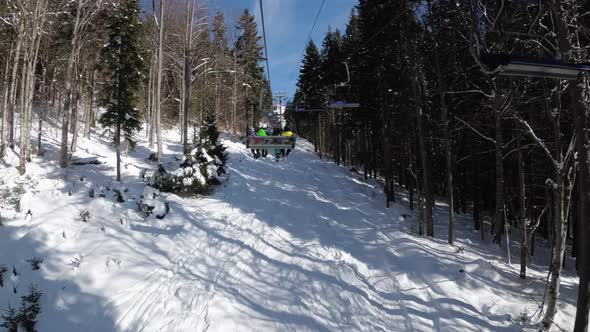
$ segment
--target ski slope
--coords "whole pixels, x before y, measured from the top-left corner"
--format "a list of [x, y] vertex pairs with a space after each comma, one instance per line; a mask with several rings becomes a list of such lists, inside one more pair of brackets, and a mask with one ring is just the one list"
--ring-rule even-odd
[[[4, 225], [0, 227], [0, 263], [19, 271], [18, 276], [8, 275], [9, 283], [0, 289], [0, 309], [16, 305], [31, 281], [39, 284], [44, 293], [38, 331], [522, 331], [521, 318], [533, 315], [542, 299], [546, 261], [535, 256], [527, 280], [518, 279], [517, 248], [512, 248], [514, 265], [507, 265], [504, 251], [479, 240], [470, 219], [458, 215], [457, 248], [445, 243], [446, 217], [443, 204], [436, 205], [436, 232], [440, 240], [417, 237], [415, 215], [403, 200], [386, 210], [380, 186], [314, 155], [312, 146], [302, 138], [289, 158], [276, 164], [272, 158], [254, 160], [242, 143], [228, 138], [224, 141], [229, 153], [229, 179], [209, 197], [195, 199], [166, 195], [171, 213], [163, 219], [146, 218], [137, 211], [137, 202], [144, 186], [138, 179], [139, 171], [155, 166], [146, 160], [150, 151], [142, 141], [135, 152], [123, 157], [123, 180], [126, 202], [116, 204], [112, 190], [119, 186], [114, 180], [114, 152], [108, 141], [100, 137], [82, 141], [75, 158], [97, 157], [101, 165], [72, 166], [66, 173], [57, 167], [58, 134], [46, 138], [47, 155], [30, 163], [28, 178], [19, 178], [13, 166], [19, 162], [13, 154], [0, 169], [3, 187], [13, 187], [20, 181], [27, 190], [21, 201], [21, 213], [5, 205], [0, 211]], [[563, 281], [557, 327], [572, 329], [577, 282], [569, 260]], [[165, 145], [168, 167], [179, 162], [173, 158], [183, 150], [171, 134]], [[32, 271], [26, 260], [34, 256], [44, 258], [40, 271]], [[87, 223], [75, 220], [81, 209], [87, 209], [91, 217]], [[106, 197], [89, 198], [89, 189], [102, 190]], [[538, 256], [544, 257], [540, 247]]]

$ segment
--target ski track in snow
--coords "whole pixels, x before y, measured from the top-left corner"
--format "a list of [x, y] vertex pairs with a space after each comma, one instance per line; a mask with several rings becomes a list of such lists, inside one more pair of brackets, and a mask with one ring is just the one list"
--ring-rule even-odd
[[[144, 186], [136, 180], [139, 169], [154, 167], [144, 160], [150, 152], [144, 141], [135, 155], [125, 157], [124, 179], [129, 191], [130, 202], [116, 205], [110, 197], [89, 199], [86, 190], [113, 183], [113, 150], [101, 139], [81, 142], [78, 157], [102, 156], [107, 165], [73, 167], [65, 177], [54, 164], [38, 158], [30, 165], [33, 176], [42, 181], [29, 201], [42, 200], [30, 221], [21, 221], [19, 212], [7, 222], [7, 234], [0, 233], [0, 242], [16, 244], [7, 260], [19, 263], [35, 254], [46, 257], [47, 265], [34, 279], [47, 289], [39, 330], [138, 331], [362, 331], [520, 331], [523, 327], [516, 323], [522, 311], [534, 312], [542, 296], [544, 271], [531, 266], [528, 281], [520, 281], [516, 268], [502, 263], [504, 251], [477, 240], [479, 234], [471, 230], [470, 219], [458, 215], [457, 243], [466, 249], [460, 254], [444, 240], [445, 212], [440, 205], [436, 210], [438, 240], [416, 237], [414, 213], [398, 203], [386, 210], [380, 186], [314, 155], [312, 144], [301, 139], [289, 158], [276, 163], [271, 158], [255, 160], [241, 143], [227, 138], [230, 180], [217, 188], [212, 196], [192, 199], [164, 194], [172, 210], [164, 220], [144, 219], [132, 209]], [[572, 323], [576, 281], [571, 270], [565, 270], [558, 323], [562, 327]], [[166, 141], [166, 165], [174, 165], [173, 155], [181, 151], [179, 144]], [[80, 208], [87, 208], [93, 217], [90, 222], [72, 224], [74, 216]], [[0, 297], [6, 295], [11, 302], [20, 297], [0, 287]], [[75, 268], [69, 263], [75, 256], [82, 262]], [[408, 198], [398, 193], [398, 202]]]

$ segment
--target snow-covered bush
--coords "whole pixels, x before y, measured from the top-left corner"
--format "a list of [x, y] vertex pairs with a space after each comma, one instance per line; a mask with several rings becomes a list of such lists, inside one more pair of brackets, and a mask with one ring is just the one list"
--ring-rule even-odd
[[15, 187], [9, 188], [4, 188], [0, 190], [0, 202], [1, 202], [14, 207], [18, 211], [20, 211], [20, 201], [22, 196], [26, 191], [21, 183], [17, 183]]
[[145, 186], [144, 190], [139, 203], [138, 204], [140, 211], [144, 213], [148, 216], [152, 214], [159, 219], [163, 219], [167, 215], [169, 211], [169, 207], [167, 203], [162, 201], [159, 190], [150, 186]]
[[77, 220], [83, 222], [87, 223], [90, 219], [91, 218], [90, 213], [87, 209], [80, 209], [78, 213]]
[[33, 257], [30, 259], [26, 261], [31, 264], [32, 271], [33, 270], [39, 270], [42, 263], [43, 262], [43, 258], [39, 257]]
[[201, 138], [199, 142], [194, 142], [194, 148], [182, 157], [180, 167], [171, 172], [167, 172], [161, 164], [160, 164], [155, 172], [145, 171], [140, 172], [140, 177], [151, 186], [163, 192], [169, 192], [188, 195], [203, 194], [207, 193], [212, 185], [216, 185], [220, 184], [226, 172], [225, 167], [227, 156], [225, 152], [225, 148], [219, 141], [219, 133], [216, 126], [214, 116], [208, 116], [204, 125], [205, 129], [201, 133]]
[[125, 202], [125, 199], [124, 194], [126, 193], [127, 189], [120, 188], [116, 188], [112, 190], [114, 191], [115, 195], [116, 202], [121, 203]]
[[149, 185], [164, 192], [175, 192], [176, 190], [175, 185], [175, 181], [171, 174], [169, 174], [161, 164], [159, 164], [157, 170], [145, 178], [145, 179]]
[[204, 148], [195, 148], [188, 155], [184, 157], [180, 167], [171, 172], [167, 172], [162, 165], [159, 165], [157, 170], [151, 174], [144, 173], [144, 180], [151, 186], [163, 192], [169, 192], [188, 195], [202, 194], [207, 193], [211, 185], [219, 184], [219, 178], [218, 167], [215, 162], [215, 158], [211, 157]]

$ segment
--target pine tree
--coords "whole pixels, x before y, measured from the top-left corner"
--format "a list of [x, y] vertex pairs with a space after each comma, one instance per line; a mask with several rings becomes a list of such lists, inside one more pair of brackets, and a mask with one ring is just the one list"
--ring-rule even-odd
[[40, 302], [42, 294], [36, 285], [31, 285], [29, 288], [29, 294], [21, 297], [21, 306], [16, 318], [19, 324], [28, 332], [35, 332], [36, 330], [37, 317], [41, 311]]
[[0, 324], [0, 328], [1, 327], [5, 328], [7, 332], [17, 332], [18, 330], [19, 325], [18, 314], [15, 308], [14, 308], [9, 305], [7, 310], [2, 314], [0, 314], [0, 318], [4, 321]]
[[321, 84], [320, 77], [318, 73], [321, 67], [322, 63], [319, 51], [314, 42], [310, 40], [306, 48], [299, 74], [299, 77], [297, 85], [300, 95], [297, 101], [298, 104], [304, 103], [307, 108], [322, 108], [322, 97], [319, 91]]
[[214, 18], [213, 23], [213, 45], [219, 50], [226, 52], [229, 50], [229, 45], [227, 39], [227, 27], [225, 21], [223, 12], [217, 11]]
[[346, 70], [343, 64], [344, 60], [344, 55], [342, 51], [342, 38], [339, 30], [337, 29], [334, 31], [328, 31], [325, 36], [323, 42], [321, 56], [321, 61], [319, 75], [319, 79], [322, 89], [321, 93], [325, 103], [333, 100], [337, 92], [335, 86], [342, 82], [346, 81]]
[[225, 91], [232, 91], [235, 73], [229, 74], [233, 68], [233, 60], [231, 55], [227, 38], [227, 27], [223, 13], [219, 10], [213, 19], [212, 43], [215, 61], [215, 113], [221, 127], [227, 129], [233, 126], [234, 118], [234, 113], [229, 111], [234, 109], [231, 106], [231, 100], [230, 95]]
[[238, 63], [243, 69], [244, 79], [244, 83], [251, 88], [246, 89], [246, 101], [244, 109], [246, 121], [248, 125], [256, 126], [256, 120], [261, 118], [260, 109], [260, 96], [262, 91], [263, 69], [260, 64], [262, 57], [262, 47], [259, 43], [261, 38], [258, 34], [257, 27], [254, 16], [250, 14], [246, 8], [243, 13], [238, 19], [237, 28], [241, 33], [237, 39], [235, 47]]
[[226, 173], [225, 166], [227, 159], [227, 155], [225, 152], [225, 148], [219, 141], [219, 136], [220, 134], [217, 125], [215, 114], [211, 113], [206, 117], [204, 125], [205, 127], [202, 133], [201, 145], [210, 157], [216, 158], [214, 162], [217, 167], [217, 175], [221, 175]]
[[359, 76], [359, 62], [363, 59], [358, 56], [358, 47], [363, 44], [360, 28], [358, 14], [354, 8], [351, 12], [349, 20], [345, 29], [345, 33], [342, 39], [342, 51], [346, 57], [344, 60], [348, 66], [351, 78], [351, 83], [350, 81], [346, 93], [346, 99], [349, 101], [359, 101], [359, 91], [358, 93], [360, 87], [358, 78]]
[[102, 50], [102, 61], [101, 68], [106, 78], [100, 101], [101, 106], [105, 107], [106, 111], [99, 120], [103, 126], [115, 127], [114, 141], [117, 153], [117, 181], [121, 180], [120, 171], [121, 133], [122, 131], [126, 141], [132, 148], [135, 144], [134, 133], [141, 129], [141, 115], [136, 107], [137, 101], [137, 93], [140, 87], [144, 65], [141, 47], [141, 40], [144, 32], [140, 19], [139, 5], [137, 0], [123, 0], [114, 11], [108, 22], [109, 39], [108, 43]]

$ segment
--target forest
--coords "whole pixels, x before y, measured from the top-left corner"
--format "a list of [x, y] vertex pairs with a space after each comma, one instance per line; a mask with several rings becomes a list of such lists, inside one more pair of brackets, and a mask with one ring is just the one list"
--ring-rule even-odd
[[[520, 244], [520, 278], [526, 279], [528, 262], [534, 255], [538, 238], [551, 242], [551, 259], [543, 305], [543, 329], [551, 329], [559, 306], [561, 275], [568, 256], [574, 257], [579, 280], [575, 331], [588, 331], [590, 300], [590, 144], [588, 140], [589, 78], [585, 73], [574, 80], [505, 76], [485, 61], [489, 54], [510, 55], [575, 64], [590, 63], [590, 3], [572, 0], [523, 1], [485, 0], [360, 0], [351, 11], [345, 31], [330, 29], [319, 46], [309, 39], [302, 58], [296, 92], [289, 104], [284, 118], [297, 135], [312, 142], [318, 155], [382, 183], [387, 207], [397, 202], [417, 211], [419, 236], [434, 237], [433, 212], [437, 200], [448, 203], [448, 244], [455, 245], [456, 215], [469, 215], [481, 240], [508, 249], [515, 238]], [[154, 151], [150, 158], [161, 164], [164, 157], [163, 130], [178, 130], [185, 156], [199, 143], [210, 124], [235, 137], [245, 137], [271, 114], [272, 90], [264, 72], [262, 38], [253, 13], [245, 9], [235, 22], [227, 22], [221, 10], [211, 15], [204, 2], [187, 0], [150, 1], [146, 9], [135, 0], [1, 0], [0, 5], [0, 159], [10, 150], [18, 151], [20, 176], [25, 176], [33, 156], [43, 156], [42, 142], [49, 136], [60, 139], [59, 166], [69, 168], [80, 141], [94, 135], [112, 139], [117, 152], [117, 181], [121, 178], [120, 154], [133, 149], [140, 134]], [[356, 109], [337, 109], [328, 107], [339, 100], [361, 105]], [[400, 193], [407, 193], [409, 199], [402, 202]]]
[[[589, 3], [576, 1], [379, 1], [359, 0], [344, 31], [334, 30], [326, 33], [320, 48], [311, 39], [305, 50], [295, 97], [288, 108], [288, 118], [299, 133], [313, 141], [317, 153], [371, 177], [383, 180], [387, 206], [396, 200], [396, 193], [408, 191], [410, 208], [419, 210], [419, 233], [433, 237], [433, 207], [438, 198], [449, 203], [448, 242], [454, 244], [454, 214], [470, 214], [473, 220], [473, 229], [480, 232], [481, 238], [501, 246], [510, 240], [510, 234], [518, 235], [520, 244], [520, 277], [526, 279], [527, 259], [535, 254], [535, 237], [549, 239], [552, 249], [544, 325], [551, 327], [559, 296], [560, 272], [565, 263], [565, 254], [574, 257], [580, 280], [575, 331], [586, 331], [588, 322], [590, 265], [588, 261], [590, 184], [588, 176], [588, 79], [585, 74], [576, 81], [504, 76], [483, 60], [490, 54], [509, 55], [569, 63], [587, 63], [589, 59], [590, 23], [588, 17]], [[361, 104], [359, 109], [329, 108], [336, 101]]]

